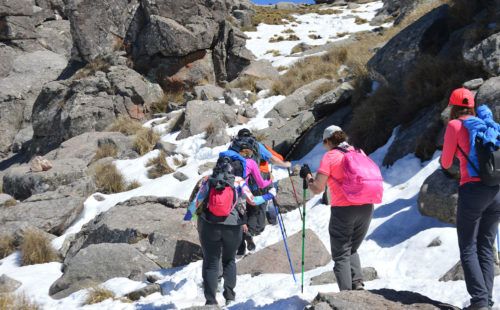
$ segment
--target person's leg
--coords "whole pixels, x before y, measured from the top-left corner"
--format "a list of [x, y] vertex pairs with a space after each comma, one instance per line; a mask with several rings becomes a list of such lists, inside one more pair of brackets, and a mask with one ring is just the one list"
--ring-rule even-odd
[[266, 205], [265, 203], [260, 205], [255, 206], [256, 208], [257, 213], [256, 216], [256, 223], [255, 232], [254, 236], [258, 235], [264, 231], [266, 223]]
[[242, 226], [235, 226], [225, 225], [224, 230], [222, 237], [223, 246], [222, 259], [223, 268], [224, 288], [224, 292], [223, 294], [226, 300], [235, 300], [235, 294], [234, 289], [236, 285], [236, 268], [235, 257], [236, 251], [238, 247], [241, 243], [242, 235]]
[[333, 269], [340, 290], [352, 290], [351, 264], [350, 259], [351, 253], [353, 225], [352, 220], [347, 209], [342, 207], [332, 207], [329, 228], [332, 258], [335, 264]]
[[361, 206], [348, 207], [350, 208], [354, 208], [353, 210], [356, 214], [356, 219], [355, 223], [352, 237], [351, 260], [351, 269], [352, 279], [353, 283], [358, 281], [362, 281], [363, 277], [361, 265], [359, 255], [357, 251], [362, 242], [366, 236], [368, 230], [370, 225], [374, 209], [373, 205], [365, 205]]
[[490, 302], [492, 299], [492, 293], [494, 278], [494, 256], [497, 253], [494, 253], [493, 246], [495, 239], [500, 217], [500, 194], [498, 191], [492, 202], [484, 212], [483, 212], [479, 226], [477, 246], [478, 250], [478, 257], [487, 291], [488, 291], [488, 298]]
[[222, 236], [220, 226], [223, 225], [212, 224], [204, 221], [200, 231], [200, 241], [202, 248], [204, 257], [203, 258], [202, 273], [204, 288], [204, 293], [206, 301], [206, 304], [217, 304], [216, 293], [218, 282], [219, 262], [222, 249]]
[[475, 306], [484, 307], [488, 307], [488, 291], [479, 262], [477, 244], [479, 227], [482, 213], [492, 201], [492, 195], [488, 188], [480, 183], [476, 182], [470, 182], [459, 187], [459, 192], [456, 223], [461, 262], [464, 272], [464, 276], [467, 289], [471, 297], [471, 305]]

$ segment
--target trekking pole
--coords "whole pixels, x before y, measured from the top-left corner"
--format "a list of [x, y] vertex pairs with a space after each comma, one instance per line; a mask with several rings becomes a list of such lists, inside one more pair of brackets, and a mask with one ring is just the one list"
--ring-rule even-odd
[[500, 236], [498, 228], [497, 229], [497, 255], [500, 261]]
[[[292, 263], [291, 260], [287, 244], [285, 234], [283, 229], [282, 222], [279, 216], [278, 217], [278, 222], [279, 222], [282, 235], [284, 243], [288, 258], [294, 281], [295, 282], [297, 282], [295, 276]], [[279, 214], [278, 208], [277, 204], [274, 204], [276, 213]]]
[[304, 177], [303, 182], [303, 218], [302, 223], [303, 221], [302, 238], [302, 263], [301, 261], [302, 269], [301, 291], [303, 294], [304, 280], [304, 263], [305, 243], [305, 235], [306, 205], [306, 191], [308, 186], [307, 183], [306, 179]]
[[273, 201], [273, 204], [276, 208], [276, 206], [278, 207], [274, 210], [277, 210], [277, 215], [279, 219], [280, 219], [283, 226], [283, 230], [286, 238], [288, 238], [286, 228], [284, 221], [282, 217], [281, 211], [279, 211], [279, 204], [277, 199], [276, 196], [275, 196], [272, 201]]
[[296, 192], [292, 176], [290, 170], [290, 168], [287, 168], [289, 176], [292, 186], [294, 194], [297, 204], [299, 212], [301, 219], [302, 221], [303, 219], [302, 211], [300, 207], [300, 203]]

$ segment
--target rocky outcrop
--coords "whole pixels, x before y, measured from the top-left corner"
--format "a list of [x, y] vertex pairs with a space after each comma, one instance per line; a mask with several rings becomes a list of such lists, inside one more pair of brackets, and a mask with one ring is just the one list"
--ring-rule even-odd
[[81, 250], [76, 256], [65, 262], [63, 276], [54, 282], [50, 288], [49, 293], [52, 298], [59, 299], [63, 298], [79, 290], [84, 289], [113, 278], [122, 277], [137, 281], [146, 280], [144, 273], [146, 272], [160, 269], [160, 267], [132, 246], [128, 244], [118, 243], [114, 244], [99, 244], [91, 245], [86, 248]]
[[493, 77], [484, 82], [479, 89], [476, 96], [476, 100], [478, 104], [483, 105], [488, 105], [492, 111], [494, 118], [496, 122], [500, 122], [500, 76], [498, 77]]
[[[274, 244], [247, 256], [237, 262], [237, 271], [238, 275], [247, 274], [254, 276], [262, 274], [279, 273], [291, 274], [291, 271], [286, 252], [283, 246], [282, 239], [278, 243]], [[322, 242], [313, 231], [308, 229], [305, 233], [306, 237], [305, 242], [308, 245], [304, 260], [305, 262], [304, 271], [308, 271], [327, 264], [331, 261], [331, 257]], [[296, 272], [301, 269], [302, 249], [302, 232], [287, 237], [287, 243], [293, 267]]]
[[438, 169], [425, 180], [420, 190], [418, 198], [418, 209], [422, 215], [435, 218], [441, 221], [441, 222], [455, 224], [456, 222], [456, 212], [458, 197], [458, 190], [459, 180], [449, 177], [442, 169]]
[[[284, 178], [280, 180], [277, 184], [277, 199], [279, 203], [279, 209], [281, 213], [284, 213], [292, 211], [298, 208], [297, 200], [298, 198], [299, 199], [300, 207], [303, 208], [303, 194], [301, 196], [303, 179], [296, 175], [292, 175], [291, 177], [293, 181], [293, 187], [290, 178]], [[314, 195], [310, 191], [306, 191], [306, 201], [309, 201]], [[296, 198], [295, 194], [297, 192], [297, 199]], [[294, 188], [295, 186], [295, 192], [294, 194]]]
[[343, 291], [339, 293], [319, 293], [313, 301], [313, 306], [308, 309], [315, 310], [325, 310], [334, 309], [338, 310], [359, 309], [388, 310], [410, 309], [441, 310], [459, 310], [460, 308], [437, 301], [431, 299], [420, 294], [408, 291], [398, 291], [390, 289], [378, 289], [380, 290], [360, 291]]
[[477, 45], [464, 54], [464, 59], [474, 63], [480, 64], [484, 70], [492, 75], [496, 76], [500, 75], [500, 32], [485, 39]]

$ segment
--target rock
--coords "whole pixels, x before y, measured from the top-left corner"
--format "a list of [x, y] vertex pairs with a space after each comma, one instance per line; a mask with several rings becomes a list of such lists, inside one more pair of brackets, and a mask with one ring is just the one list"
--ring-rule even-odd
[[201, 97], [202, 92], [204, 92], [208, 98], [207, 100], [219, 100], [223, 98], [224, 98], [224, 89], [220, 88], [220, 87], [208, 84], [203, 84], [205, 85], [199, 85], [194, 87], [194, 92], [196, 96], [197, 99], [200, 99]]
[[471, 81], [464, 82], [462, 86], [470, 90], [475, 90], [479, 89], [479, 88], [484, 82], [485, 81], [481, 78], [476, 78], [478, 79], [469, 80]]
[[36, 157], [32, 159], [29, 163], [31, 172], [39, 172], [46, 171], [52, 168], [52, 163], [46, 159], [41, 156], [36, 156]]
[[14, 59], [18, 51], [17, 51], [11, 47], [2, 43], [0, 43], [0, 59], [1, 63], [0, 70], [0, 77], [4, 77], [7, 76], [10, 72], [12, 68]]
[[67, 19], [65, 12], [65, 5], [64, 0], [36, 0], [36, 5], [47, 11], [55, 12], [54, 13], [54, 17], [56, 20], [60, 20], [63, 18]]
[[484, 70], [492, 75], [496, 76], [500, 75], [500, 33], [497, 33], [490, 36], [482, 41], [464, 54], [464, 59], [469, 62], [475, 64], [480, 64]]
[[174, 173], [173, 176], [175, 178], [181, 182], [185, 181], [185, 180], [189, 179], [189, 177], [185, 175], [185, 174], [179, 171], [178, 171]]
[[307, 104], [312, 104], [317, 94], [315, 90], [322, 85], [327, 83], [331, 83], [331, 81], [327, 79], [320, 79], [313, 82], [303, 86], [296, 90], [290, 95], [281, 101], [276, 104], [271, 111], [266, 114], [265, 117], [270, 118], [288, 118], [299, 112], [303, 110], [312, 107]]
[[419, 211], [422, 215], [435, 218], [445, 223], [456, 224], [456, 212], [458, 197], [458, 189], [459, 181], [447, 176], [442, 169], [438, 169], [425, 180], [420, 190], [418, 198], [418, 207]]
[[431, 241], [427, 247], [436, 247], [441, 245], [442, 243], [442, 242], [439, 237], [434, 238], [432, 241]]
[[238, 27], [247, 27], [252, 25], [252, 18], [254, 14], [252, 11], [248, 10], [232, 10], [232, 15], [235, 19], [238, 25]]
[[32, 226], [44, 231], [58, 236], [65, 232], [77, 217], [79, 216], [83, 209], [83, 205], [89, 194], [96, 190], [90, 177], [86, 177], [76, 182], [66, 186], [60, 186], [55, 190], [33, 195], [12, 207], [0, 209], [0, 221], [4, 224], [10, 222], [27, 222]]
[[212, 170], [215, 167], [216, 163], [214, 162], [207, 162], [199, 166], [198, 170], [198, 174], [201, 175], [208, 171]]
[[297, 5], [295, 3], [287, 2], [279, 2], [275, 4], [274, 8], [280, 10], [292, 10], [297, 8]]
[[101, 214], [85, 225], [80, 232], [76, 234], [75, 239], [72, 243], [66, 257], [66, 261], [87, 247], [94, 244], [108, 243], [126, 243], [130, 244], [163, 268], [171, 268], [185, 265], [201, 258], [201, 250], [196, 229], [189, 225], [181, 230], [180, 223], [185, 213], [187, 202], [183, 202], [184, 208], [178, 208], [174, 209], [147, 197], [139, 197], [119, 204]]
[[22, 244], [25, 237], [25, 233], [29, 231], [41, 236], [42, 236], [48, 240], [53, 240], [56, 236], [48, 233], [36, 227], [25, 221], [11, 221], [13, 222], [8, 221], [4, 222], [2, 219], [0, 227], [0, 236], [11, 236], [13, 239], [13, 243], [16, 248], [19, 248]]
[[286, 122], [286, 124], [278, 128], [274, 127], [264, 129], [256, 132], [256, 136], [262, 137], [261, 142], [270, 146], [272, 146], [274, 141], [275, 145], [274, 150], [285, 157], [290, 152], [292, 147], [299, 137], [300, 137], [313, 125], [315, 120], [312, 112], [307, 111], [303, 111], [293, 119]]
[[176, 151], [177, 145], [175, 145], [175, 144], [163, 141], [160, 140], [155, 146], [154, 149], [157, 149], [163, 151], [167, 156], [171, 156], [176, 154]]
[[11, 150], [12, 152], [16, 153], [26, 149], [33, 136], [33, 129], [31, 125], [21, 130], [16, 134], [16, 135], [12, 143]]
[[31, 17], [27, 16], [5, 16], [0, 18], [0, 40], [10, 40], [29, 39], [33, 39], [37, 37], [34, 26], [34, 24]]
[[273, 81], [269, 79], [260, 79], [262, 80], [258, 80], [255, 85], [256, 90], [259, 92], [263, 90], [267, 90], [271, 88], [273, 83]]
[[183, 127], [177, 138], [177, 140], [183, 139], [193, 135], [205, 132], [207, 127], [211, 126], [215, 126], [215, 128], [224, 128], [227, 126], [232, 127], [236, 125], [236, 115], [233, 109], [225, 104], [212, 101], [199, 101], [195, 100], [187, 103], [185, 113], [185, 118]]
[[[249, 255], [237, 262], [237, 275], [248, 274], [254, 276], [262, 274], [283, 273], [290, 275], [291, 271], [286, 252], [283, 247], [283, 243], [282, 240], [257, 252]], [[330, 263], [331, 256], [317, 236], [312, 230], [307, 229], [305, 233], [306, 237], [305, 241], [308, 246], [304, 259], [305, 263], [304, 268], [305, 272]], [[302, 232], [287, 237], [287, 243], [294, 270], [301, 270], [302, 246]]]
[[162, 288], [160, 284], [150, 284], [125, 295], [129, 300], [135, 301], [139, 300], [141, 297], [145, 297], [155, 293], [159, 293], [162, 294]]
[[257, 60], [259, 61], [254, 61], [249, 65], [241, 72], [241, 76], [245, 76], [254, 77], [260, 79], [265, 79], [267, 78], [273, 80], [277, 80], [279, 77], [279, 73], [276, 68], [274, 68], [270, 61], [266, 60]]
[[35, 0], [0, 0], [0, 17], [5, 16], [29, 16], [33, 15], [33, 7], [35, 4]]
[[[351, 291], [343, 291], [339, 293], [319, 293], [313, 301], [313, 305], [322, 304], [319, 308], [313, 307], [310, 309], [332, 309], [341, 310], [362, 309], [381, 310], [420, 309], [431, 310], [435, 309], [460, 310], [460, 308], [445, 304], [441, 302], [433, 300], [417, 293], [406, 291], [397, 291], [390, 289], [377, 289], [379, 290]], [[329, 306], [325, 308], [324, 302]]]
[[15, 203], [16, 205], [17, 203], [17, 202], [13, 197], [9, 195], [4, 193], [0, 193], [0, 208], [8, 207]]
[[341, 85], [330, 91], [322, 95], [313, 102], [313, 113], [316, 119], [320, 119], [331, 114], [337, 110], [344, 105], [349, 103], [352, 95], [353, 88], [350, 83], [342, 83]]
[[0, 293], [8, 293], [13, 292], [22, 285], [22, 283], [18, 281], [11, 278], [4, 274], [3, 273], [0, 277]]
[[225, 128], [216, 128], [216, 129], [210, 136], [206, 137], [206, 141], [208, 141], [202, 146], [206, 147], [213, 148], [217, 146], [224, 145], [230, 142], [232, 140], [231, 139], [227, 133]]
[[[277, 197], [279, 204], [279, 212], [284, 213], [294, 210], [298, 208], [297, 202], [292, 185], [290, 178], [284, 178], [279, 180], [277, 186]], [[301, 191], [303, 180], [297, 175], [292, 176], [293, 184], [295, 188], [295, 192], [297, 193], [300, 205], [302, 211], [302, 202], [303, 196], [298, 193]], [[315, 196], [310, 191], [306, 191], [306, 201], [308, 201]]]
[[[439, 281], [445, 282], [450, 281], [456, 281], [465, 280], [464, 276], [464, 272], [462, 266], [461, 261], [458, 261], [454, 266], [439, 279]], [[496, 263], [494, 266], [494, 275], [496, 276], [500, 275], [500, 269], [499, 267]]]
[[68, 61], [71, 56], [71, 51], [73, 46], [73, 42], [71, 34], [70, 26], [70, 22], [66, 20], [55, 20], [42, 23], [40, 26], [36, 27], [37, 41], [42, 46], [46, 49], [55, 53], [64, 56]]
[[[311, 278], [310, 286], [311, 285], [322, 285], [326, 284], [337, 283], [337, 281], [333, 271], [328, 271], [316, 276]], [[377, 271], [372, 267], [363, 267], [362, 269], [363, 277], [363, 281], [365, 282], [374, 280], [378, 278], [377, 273]]]
[[395, 36], [386, 44], [368, 61], [367, 66], [371, 76], [384, 85], [391, 85], [397, 89], [402, 87], [402, 83], [406, 75], [410, 72], [418, 57], [428, 51], [436, 50], [440, 50], [449, 35], [448, 28], [443, 26], [446, 22], [448, 14], [448, 5], [443, 5], [429, 12]]
[[477, 93], [476, 98], [477, 105], [488, 105], [492, 111], [495, 121], [498, 122], [500, 121], [500, 77], [492, 77], [482, 84]]
[[145, 280], [145, 272], [159, 269], [158, 265], [130, 245], [121, 243], [109, 243], [107, 244], [96, 244], [90, 245], [80, 251], [73, 257], [69, 260], [65, 260], [63, 276], [54, 282], [49, 290], [50, 296], [55, 299], [60, 299], [69, 295], [74, 292], [105, 281], [112, 278], [123, 277], [138, 281]]
[[237, 105], [247, 99], [248, 95], [246, 92], [239, 88], [232, 88], [227, 91], [225, 91], [223, 95], [225, 100], [226, 105]]

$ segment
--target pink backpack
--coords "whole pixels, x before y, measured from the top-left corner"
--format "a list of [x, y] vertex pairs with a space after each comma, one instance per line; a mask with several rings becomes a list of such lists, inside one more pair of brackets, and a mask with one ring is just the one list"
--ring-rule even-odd
[[354, 203], [367, 204], [381, 203], [383, 194], [383, 179], [379, 167], [367, 156], [360, 150], [350, 150], [336, 146], [336, 149], [344, 153], [343, 166], [343, 171], [344, 177], [342, 186], [334, 179], [334, 180], [344, 194], [347, 200]]

